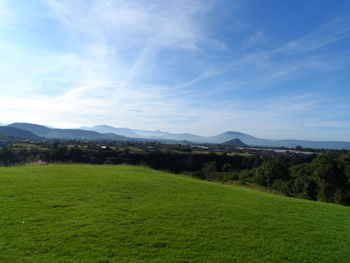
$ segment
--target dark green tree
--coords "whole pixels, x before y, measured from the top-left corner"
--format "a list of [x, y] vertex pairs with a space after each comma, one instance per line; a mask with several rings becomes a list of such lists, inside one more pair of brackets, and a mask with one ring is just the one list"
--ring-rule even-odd
[[216, 164], [215, 162], [211, 162], [209, 163], [205, 163], [202, 169], [202, 173], [203, 173], [205, 179], [210, 180], [214, 178], [215, 177], [215, 173], [217, 170]]
[[350, 185], [350, 153], [344, 156], [342, 161], [343, 161], [345, 169], [345, 175], [347, 176], [349, 185]]
[[291, 178], [287, 186], [287, 190], [286, 194], [290, 196], [314, 200], [318, 199], [317, 198], [317, 184], [313, 175], [313, 170], [311, 165], [307, 163], [308, 164], [303, 164], [294, 166], [290, 168], [290, 174]]
[[225, 163], [222, 168], [222, 171], [227, 172], [231, 171], [233, 169], [231, 164], [229, 163]]
[[340, 204], [349, 204], [349, 187], [347, 178], [345, 174], [345, 167], [339, 156], [331, 152], [327, 152], [322, 154], [317, 158], [313, 162], [313, 173], [316, 179], [318, 187], [318, 193], [317, 198], [319, 201], [339, 203]]
[[256, 173], [253, 179], [255, 183], [265, 186], [272, 186], [277, 180], [284, 181], [288, 181], [289, 179], [289, 173], [288, 169], [286, 165], [282, 160], [278, 159], [271, 159], [264, 161], [262, 165], [256, 170]]

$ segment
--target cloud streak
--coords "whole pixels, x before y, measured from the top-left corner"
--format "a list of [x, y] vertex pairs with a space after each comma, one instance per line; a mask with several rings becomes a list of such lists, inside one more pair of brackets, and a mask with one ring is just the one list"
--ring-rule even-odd
[[327, 23], [318, 29], [302, 38], [298, 40], [290, 42], [284, 46], [277, 50], [273, 53], [278, 53], [280, 52], [290, 54], [296, 54], [301, 53], [310, 52], [323, 47], [331, 44], [342, 39], [350, 37], [350, 15], [345, 17], [338, 17], [331, 21]]

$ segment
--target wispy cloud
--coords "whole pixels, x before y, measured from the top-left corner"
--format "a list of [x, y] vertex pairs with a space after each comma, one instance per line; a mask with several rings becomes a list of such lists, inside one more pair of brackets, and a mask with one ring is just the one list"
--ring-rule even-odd
[[209, 8], [208, 4], [204, 4], [199, 1], [120, 1], [93, 1], [91, 0], [82, 2], [78, 1], [70, 1], [42, 0], [51, 6], [61, 21], [76, 34], [79, 33], [91, 38], [92, 41], [110, 39], [114, 40], [123, 39], [124, 41], [119, 42], [115, 49], [130, 48], [137, 46], [141, 46], [151, 41], [156, 45], [160, 47], [172, 47], [188, 49], [192, 50], [197, 48], [197, 43], [201, 37], [201, 29], [195, 18]]
[[302, 53], [309, 52], [323, 47], [350, 36], [350, 16], [342, 16], [338, 17], [322, 26], [318, 29], [311, 33], [305, 36], [300, 39], [288, 43], [284, 46], [276, 50], [274, 53], [278, 53], [281, 52], [289, 54]]
[[[143, 77], [147, 75], [152, 68], [159, 70], [155, 64], [159, 62], [157, 58], [163, 50], [168, 49], [182, 50], [182, 52], [198, 52], [201, 47], [201, 42], [210, 43], [216, 48], [221, 45], [219, 41], [208, 38], [201, 24], [201, 16], [211, 8], [211, 0], [205, 3], [199, 1], [91, 1], [83, 2], [44, 0], [42, 1], [50, 6], [71, 36], [71, 44], [81, 51], [75, 57], [76, 68], [83, 69], [81, 79], [86, 79], [84, 84], [88, 84], [87, 80], [116, 82], [121, 83], [125, 89], [138, 89], [145, 84]], [[83, 40], [75, 42], [79, 38]], [[141, 78], [143, 83], [139, 84]]]
[[[196, 83], [204, 81], [225, 73], [234, 71], [243, 67], [251, 67], [254, 65], [262, 68], [265, 72], [262, 78], [258, 74], [252, 79], [248, 79], [245, 83], [257, 84], [261, 88], [269, 87], [275, 81], [293, 77], [293, 74], [304, 72], [309, 72], [309, 70], [317, 70], [321, 71], [334, 70], [346, 62], [340, 57], [345, 55], [340, 55], [334, 54], [330, 56], [326, 54], [322, 55], [305, 54], [326, 46], [346, 38], [350, 37], [350, 17], [345, 17], [341, 16], [323, 25], [319, 28], [307, 35], [276, 48], [263, 50], [259, 49], [250, 51], [237, 56], [227, 63], [211, 69], [205, 72], [189, 81], [178, 86], [181, 87], [187, 87]], [[260, 31], [258, 31], [249, 36], [243, 48], [250, 48], [266, 40], [267, 36]], [[282, 54], [287, 56], [283, 61], [274, 59]], [[297, 57], [294, 55], [304, 53], [304, 57]]]

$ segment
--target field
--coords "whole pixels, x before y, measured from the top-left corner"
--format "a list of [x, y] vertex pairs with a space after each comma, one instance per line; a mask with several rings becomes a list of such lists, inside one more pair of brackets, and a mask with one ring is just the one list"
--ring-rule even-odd
[[163, 263], [172, 262], [316, 262], [350, 262], [350, 208], [336, 205], [288, 198], [255, 191], [232, 185], [225, 185], [196, 180], [188, 177], [152, 170], [145, 167], [72, 165], [73, 166], [28, 166], [9, 168], [0, 168], [0, 262], [18, 263], [29, 262], [155, 262]]

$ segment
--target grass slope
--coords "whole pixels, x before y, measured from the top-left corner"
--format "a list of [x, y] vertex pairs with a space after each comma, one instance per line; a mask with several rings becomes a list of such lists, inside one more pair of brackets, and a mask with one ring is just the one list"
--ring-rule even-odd
[[122, 166], [64, 166], [0, 168], [0, 262], [154, 262], [319, 262], [350, 262], [350, 208], [335, 205], [288, 198], [266, 194], [238, 187], [206, 182], [140, 167]]

